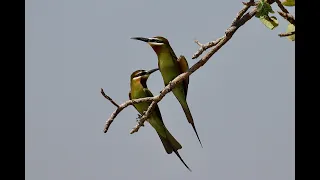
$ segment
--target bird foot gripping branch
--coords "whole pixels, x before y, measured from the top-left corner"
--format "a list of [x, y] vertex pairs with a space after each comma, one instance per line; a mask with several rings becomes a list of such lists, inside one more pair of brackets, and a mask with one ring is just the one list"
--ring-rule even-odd
[[[156, 104], [156, 100], [154, 100], [149, 106], [147, 110], [148, 111], [143, 111], [143, 113], [137, 122], [136, 126], [133, 128], [132, 129], [130, 133], [131, 134], [135, 133], [136, 131], [137, 133], [140, 127], [144, 127], [144, 123], [148, 118], [150, 116], [151, 112], [155, 106]], [[157, 96], [153, 98], [159, 97]]]
[[[136, 118], [136, 122], [139, 123], [139, 122], [143, 116], [144, 115], [138, 114], [137, 113], [138, 117]], [[141, 123], [141, 126], [144, 127], [144, 123]], [[145, 112], [144, 111], [144, 113], [145, 113]]]

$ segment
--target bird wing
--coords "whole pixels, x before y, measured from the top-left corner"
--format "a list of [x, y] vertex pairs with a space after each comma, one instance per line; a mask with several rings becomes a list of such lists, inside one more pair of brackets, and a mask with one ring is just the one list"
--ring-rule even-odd
[[[180, 74], [186, 72], [189, 68], [186, 58], [182, 55], [181, 54], [179, 58], [178, 59], [174, 52], [172, 48], [170, 46], [169, 49], [170, 53], [173, 58], [173, 59], [177, 60], [179, 69], [180, 69]], [[189, 81], [189, 77], [188, 77], [182, 82], [183, 84], [185, 96], [187, 99], [187, 94]]]
[[[187, 71], [188, 71], [189, 67], [186, 59], [183, 55], [179, 55], [181, 56], [177, 59], [178, 65], [179, 63], [180, 72], [183, 73]], [[188, 86], [189, 82], [189, 77], [188, 77], [183, 81], [185, 96], [187, 97]]]
[[177, 57], [174, 52], [172, 48], [170, 46], [168, 47], [171, 55], [176, 61], [177, 59]]

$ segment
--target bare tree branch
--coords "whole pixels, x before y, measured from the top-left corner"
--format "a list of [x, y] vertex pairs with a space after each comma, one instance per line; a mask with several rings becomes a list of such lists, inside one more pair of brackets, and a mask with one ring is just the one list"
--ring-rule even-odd
[[[130, 105], [131, 105], [143, 102], [150, 102], [155, 100], [155, 97], [146, 97], [148, 98], [143, 98], [131, 100], [129, 100], [120, 105], [115, 105], [116, 103], [114, 105], [118, 107], [111, 115], [108, 120], [107, 120], [105, 125], [103, 133], [104, 132], [105, 134], [108, 130], [111, 124], [118, 114], [124, 109]], [[102, 91], [101, 93], [103, 92], [103, 96], [105, 97], [107, 97], [105, 96], [110, 97], [108, 96], [104, 94], [103, 89], [100, 90]], [[110, 100], [108, 98], [106, 99]]]
[[295, 33], [295, 31], [291, 32], [283, 33], [277, 34], [281, 37], [284, 37], [294, 35]]
[[[217, 40], [209, 42], [206, 44], [202, 44], [197, 40], [195, 40], [195, 44], [196, 42], [200, 47], [196, 53], [192, 56], [192, 59], [195, 59], [199, 57], [203, 52], [212, 47], [218, 44], [224, 37], [221, 37], [217, 39]], [[248, 2], [243, 2], [244, 6], [238, 13], [233, 21], [232, 20], [231, 26], [235, 25], [239, 20], [239, 19], [243, 17], [244, 13], [247, 12], [250, 7], [255, 5], [257, 4], [253, 1], [255, 0], [251, 0]]]
[[[136, 99], [127, 101], [122, 104], [112, 113], [110, 117], [107, 121], [104, 130], [105, 134], [110, 126], [110, 125], [118, 114], [125, 108], [130, 105], [143, 102], [152, 102], [144, 113], [140, 118], [136, 126], [132, 129], [131, 134], [139, 131], [139, 129], [150, 115], [156, 104], [167, 94], [180, 83], [194, 72], [204, 65], [212, 56], [214, 54], [226, 43], [231, 39], [233, 35], [237, 30], [237, 29], [243, 25], [255, 15], [258, 9], [254, 8], [249, 12], [245, 13], [252, 4], [252, 0], [248, 3], [244, 3], [245, 7], [237, 14], [236, 20], [234, 20], [229, 28], [225, 31], [225, 35], [215, 41], [210, 42], [204, 45], [200, 44], [198, 41], [194, 41], [200, 46], [200, 48], [193, 57], [193, 59], [196, 58], [204, 52], [207, 48], [213, 47], [209, 52], [196, 63], [186, 72], [181, 74], [174, 79], [163, 89], [159, 95], [153, 97]], [[269, 3], [271, 4], [274, 2], [271, 0], [269, 0], [273, 2]], [[106, 98], [109, 100], [112, 98]]]
[[196, 53], [192, 56], [192, 59], [195, 59], [199, 57], [203, 52], [212, 47], [216, 45], [221, 41], [223, 37], [220, 38], [215, 41], [208, 42], [207, 44], [202, 44], [197, 40], [195, 40], [195, 44], [196, 42], [200, 47]]
[[278, 11], [279, 15], [281, 15], [281, 16], [292, 24], [295, 25], [295, 20], [294, 18], [289, 12], [282, 4], [280, 0], [273, 0], [277, 3], [278, 7], [283, 11], [281, 12], [282, 11]]
[[289, 15], [289, 11], [284, 7], [280, 1], [281, 0], [275, 0], [275, 1], [279, 7], [284, 13], [288, 13]]
[[[294, 25], [295, 27], [295, 19], [289, 12], [282, 4], [280, 1], [281, 0], [275, 0], [275, 1], [279, 7], [282, 11], [278, 11], [279, 16], [280, 15], [290, 23]], [[295, 31], [291, 32], [277, 34], [281, 37], [284, 37], [289, 36], [295, 34]]]
[[295, 19], [290, 13], [286, 13], [284, 12], [278, 11], [279, 15], [280, 15], [289, 22], [294, 25], [295, 25]]
[[236, 21], [232, 23], [232, 24], [225, 32], [225, 36], [221, 37], [219, 41], [214, 48], [209, 51], [203, 58], [196, 63], [186, 72], [181, 74], [171, 81], [162, 91], [159, 95], [155, 97], [155, 99], [150, 105], [148, 109], [141, 118], [138, 122], [136, 126], [132, 129], [131, 134], [138, 131], [141, 126], [141, 124], [143, 124], [150, 114], [152, 110], [155, 106], [167, 93], [171, 92], [173, 88], [175, 88], [176, 85], [181, 82], [188, 77], [194, 72], [204, 65], [212, 56], [215, 53], [226, 43], [231, 39], [233, 35], [237, 30], [240, 27], [253, 17], [256, 14], [257, 10], [255, 7], [253, 10], [248, 13], [247, 13], [242, 17]]

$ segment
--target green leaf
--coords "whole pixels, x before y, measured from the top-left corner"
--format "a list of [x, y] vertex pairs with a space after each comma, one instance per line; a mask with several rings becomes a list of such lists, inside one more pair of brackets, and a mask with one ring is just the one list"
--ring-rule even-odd
[[[285, 32], [289, 32], [287, 33], [295, 31], [295, 26], [293, 24], [289, 24], [287, 28], [287, 31]], [[295, 33], [294, 35], [288, 36], [287, 37], [289, 40], [294, 41], [295, 41]]]
[[267, 0], [260, 0], [257, 6], [257, 11], [255, 16], [258, 18], [263, 17], [261, 16], [266, 16], [270, 13], [274, 13], [274, 10], [273, 12], [272, 8], [268, 2], [267, 4]]
[[271, 17], [267, 16], [262, 16], [259, 18], [262, 23], [268, 28], [272, 30], [279, 25], [277, 18], [274, 16]]
[[285, 0], [281, 3], [285, 6], [295, 6], [295, 0]]

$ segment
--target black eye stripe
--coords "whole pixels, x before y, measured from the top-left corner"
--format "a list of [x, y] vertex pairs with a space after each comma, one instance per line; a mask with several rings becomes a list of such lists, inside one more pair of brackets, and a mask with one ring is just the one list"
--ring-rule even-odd
[[142, 76], [146, 74], [146, 72], [142, 71], [144, 72], [140, 72], [133, 77], [137, 77]]
[[151, 39], [150, 42], [163, 43], [162, 40], [155, 39]]

